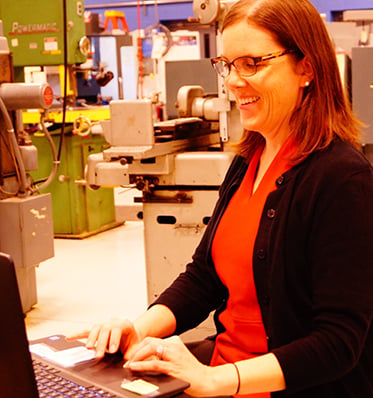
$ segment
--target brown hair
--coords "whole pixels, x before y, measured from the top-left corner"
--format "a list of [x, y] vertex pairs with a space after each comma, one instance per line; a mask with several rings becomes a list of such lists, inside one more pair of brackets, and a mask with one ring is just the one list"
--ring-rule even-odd
[[[301, 105], [292, 116], [291, 123], [292, 135], [296, 138], [297, 148], [293, 159], [296, 164], [313, 152], [327, 147], [336, 136], [358, 147], [361, 133], [359, 129], [360, 124], [352, 112], [349, 101], [344, 92], [340, 76], [334, 48], [324, 23], [314, 6], [307, 0], [240, 0], [230, 8], [223, 22], [222, 29], [243, 19], [250, 23], [265, 29], [272, 34], [275, 40], [286, 49], [295, 50], [300, 60], [305, 56], [312, 66], [314, 77], [310, 85], [304, 89], [304, 93]], [[247, 157], [263, 140], [258, 133], [244, 130], [243, 138], [238, 142], [239, 153]]]

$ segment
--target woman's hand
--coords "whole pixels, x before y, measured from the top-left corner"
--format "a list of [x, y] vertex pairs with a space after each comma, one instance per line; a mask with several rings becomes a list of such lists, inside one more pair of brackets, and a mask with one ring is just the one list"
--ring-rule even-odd
[[[190, 383], [190, 387], [186, 391], [189, 395], [198, 396], [204, 396], [221, 395], [216, 393], [216, 389], [219, 384], [217, 381], [219, 376], [218, 375], [221, 371], [220, 367], [211, 367], [204, 365], [198, 361], [186, 347], [178, 336], [174, 336], [166, 339], [160, 339], [147, 337], [139, 344], [129, 357], [129, 361], [126, 365], [132, 370], [137, 371], [152, 371], [164, 373], [181, 379]], [[234, 391], [235, 386], [224, 386], [230, 390], [227, 395], [231, 395]], [[233, 382], [235, 385], [234, 372], [235, 372], [233, 367]]]
[[132, 355], [134, 349], [139, 342], [143, 340], [145, 336], [155, 336], [162, 337], [170, 335], [174, 332], [176, 325], [176, 320], [172, 312], [166, 306], [160, 305], [154, 305], [133, 322], [121, 319], [112, 319], [111, 321], [95, 325], [90, 331], [86, 331], [68, 337], [67, 340], [83, 339], [87, 339], [86, 346], [88, 349], [96, 348], [96, 358], [102, 358], [105, 354], [105, 352], [114, 353], [120, 350], [123, 354], [126, 360]]
[[86, 346], [89, 349], [95, 348], [96, 352], [96, 358], [102, 358], [106, 352], [110, 353], [114, 353], [120, 350], [123, 354], [125, 359], [128, 359], [136, 344], [140, 343], [140, 337], [132, 322], [128, 320], [116, 319], [112, 319], [111, 321], [104, 323], [95, 325], [90, 331], [86, 331], [73, 335], [67, 337], [67, 340], [83, 339], [87, 339]]

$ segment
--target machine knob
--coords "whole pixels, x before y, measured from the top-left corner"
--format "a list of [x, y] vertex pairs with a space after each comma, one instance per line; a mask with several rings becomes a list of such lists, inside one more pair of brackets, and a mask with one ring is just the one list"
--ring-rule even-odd
[[88, 37], [86, 36], [84, 36], [80, 39], [79, 44], [79, 49], [81, 53], [85, 56], [89, 56], [91, 53], [91, 43]]

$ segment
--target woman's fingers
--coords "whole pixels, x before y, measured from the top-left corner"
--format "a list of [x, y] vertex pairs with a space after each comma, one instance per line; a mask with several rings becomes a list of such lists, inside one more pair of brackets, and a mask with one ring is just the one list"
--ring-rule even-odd
[[129, 358], [130, 361], [143, 361], [150, 358], [154, 357], [156, 354], [158, 345], [163, 341], [160, 339], [147, 337], [141, 342], [137, 345], [135, 350], [133, 351], [131, 356]]
[[89, 335], [90, 331], [88, 330], [84, 331], [82, 331], [75, 334], [70, 335], [66, 336], [65, 335], [65, 339], [68, 341], [71, 341], [81, 339], [86, 339]]
[[127, 366], [134, 370], [145, 370], [162, 371], [168, 374], [179, 367], [179, 363], [185, 354], [187, 357], [192, 356], [177, 336], [166, 339], [150, 338], [149, 336], [136, 346], [136, 349], [130, 357]]
[[67, 337], [68, 340], [82, 339], [82, 338], [86, 339], [86, 346], [89, 350], [95, 348], [97, 358], [102, 358], [106, 352], [113, 353], [117, 352], [120, 348], [124, 354], [128, 347], [129, 347], [130, 341], [135, 342], [136, 338], [136, 332], [131, 322], [127, 320], [113, 319], [108, 322], [94, 325], [90, 331], [83, 331]]
[[100, 324], [93, 327], [89, 336], [86, 344], [87, 348], [96, 348], [96, 358], [102, 358], [105, 354], [107, 349], [110, 336], [110, 327], [105, 324]]

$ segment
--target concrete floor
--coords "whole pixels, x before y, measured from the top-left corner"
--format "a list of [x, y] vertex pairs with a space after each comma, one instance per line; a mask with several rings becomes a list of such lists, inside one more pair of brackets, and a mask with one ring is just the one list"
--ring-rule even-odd
[[139, 221], [128, 221], [124, 225], [82, 240], [70, 239], [55, 239], [55, 256], [39, 265], [36, 270], [38, 303], [26, 315], [26, 326], [28, 337], [31, 340], [52, 334], [69, 334], [91, 328], [95, 323], [100, 322], [116, 317], [124, 317], [133, 319], [146, 309], [147, 305], [146, 280], [143, 237], [143, 223]]

